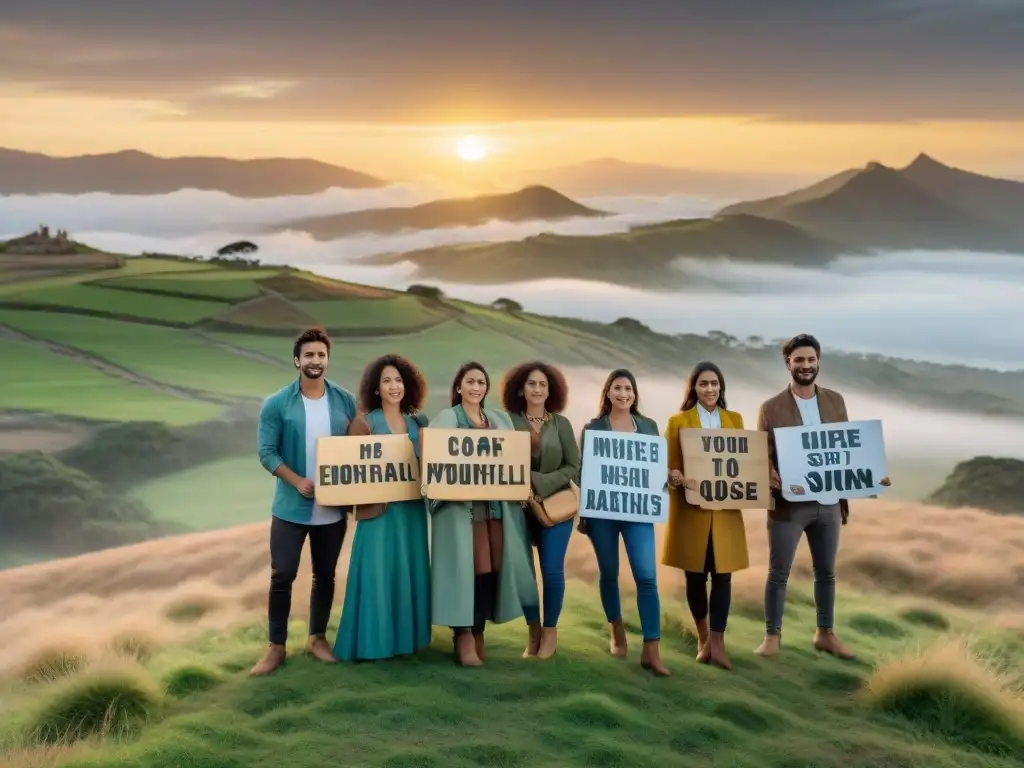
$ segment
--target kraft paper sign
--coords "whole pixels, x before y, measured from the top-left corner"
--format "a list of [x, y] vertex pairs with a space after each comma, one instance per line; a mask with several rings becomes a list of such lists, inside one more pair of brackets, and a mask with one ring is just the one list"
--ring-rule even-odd
[[473, 429], [445, 429], [428, 427], [421, 431], [423, 438], [421, 472], [428, 499], [440, 501], [526, 501], [531, 494], [531, 443], [529, 433], [517, 430]]
[[334, 436], [317, 439], [316, 452], [315, 501], [324, 506], [359, 505], [421, 499], [419, 476], [413, 444], [407, 435]]
[[707, 509], [769, 509], [771, 505], [770, 472], [767, 432], [753, 430], [720, 429], [681, 429], [679, 435], [684, 467], [683, 473], [686, 478], [697, 482], [697, 490], [684, 489], [687, 503]]

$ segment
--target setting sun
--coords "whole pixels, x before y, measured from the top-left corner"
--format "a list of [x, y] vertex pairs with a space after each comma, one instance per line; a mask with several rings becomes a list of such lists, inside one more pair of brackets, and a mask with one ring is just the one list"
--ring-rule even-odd
[[468, 136], [459, 140], [456, 149], [457, 153], [462, 160], [469, 162], [473, 162], [481, 160], [486, 156], [487, 152], [486, 148], [482, 140], [474, 136]]

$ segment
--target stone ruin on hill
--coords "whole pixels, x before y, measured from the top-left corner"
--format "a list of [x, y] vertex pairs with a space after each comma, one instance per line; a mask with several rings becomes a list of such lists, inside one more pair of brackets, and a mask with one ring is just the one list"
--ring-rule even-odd
[[73, 241], [69, 239], [67, 231], [62, 229], [57, 230], [56, 234], [52, 234], [48, 226], [42, 224], [37, 230], [27, 235], [9, 240], [3, 244], [3, 249], [10, 253], [53, 255], [73, 254], [79, 252], [79, 246]]

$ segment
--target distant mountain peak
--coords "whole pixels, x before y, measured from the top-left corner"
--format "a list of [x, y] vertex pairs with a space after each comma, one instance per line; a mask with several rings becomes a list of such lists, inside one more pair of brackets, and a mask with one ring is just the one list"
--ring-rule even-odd
[[926, 153], [920, 152], [915, 158], [904, 170], [912, 169], [933, 168], [944, 169], [949, 170], [951, 167], [935, 159]]

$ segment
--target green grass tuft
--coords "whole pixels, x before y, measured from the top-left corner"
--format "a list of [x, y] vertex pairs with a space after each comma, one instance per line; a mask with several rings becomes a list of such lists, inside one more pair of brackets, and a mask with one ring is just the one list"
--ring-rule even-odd
[[933, 609], [920, 608], [916, 609], [908, 609], [900, 613], [900, 617], [907, 623], [914, 625], [936, 630], [946, 630], [950, 628], [950, 621], [940, 612]]
[[174, 669], [163, 678], [164, 690], [170, 695], [176, 697], [184, 697], [211, 689], [220, 684], [223, 678], [221, 674], [205, 666], [193, 664], [179, 667]]
[[87, 670], [74, 677], [61, 682], [41, 697], [35, 709], [28, 718], [26, 729], [29, 740], [44, 744], [61, 744], [98, 735], [126, 738], [137, 734], [143, 724], [153, 719], [162, 704], [162, 694], [141, 668], [126, 665], [120, 668], [101, 670]]

